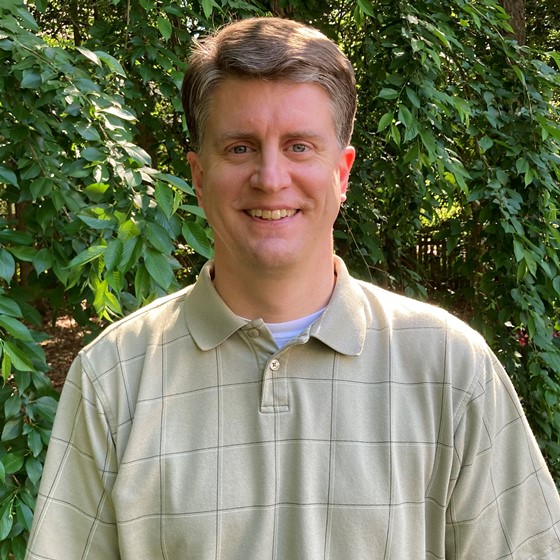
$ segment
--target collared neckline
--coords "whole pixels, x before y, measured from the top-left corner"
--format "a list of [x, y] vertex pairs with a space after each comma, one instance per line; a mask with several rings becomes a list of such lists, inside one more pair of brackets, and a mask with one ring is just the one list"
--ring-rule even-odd
[[247, 320], [238, 316], [230, 310], [214, 288], [212, 280], [213, 261], [209, 260], [203, 267], [196, 282], [185, 300], [184, 309], [184, 314], [188, 329], [194, 341], [200, 349], [205, 351], [213, 349], [225, 341], [238, 330], [248, 324]]
[[[348, 355], [359, 355], [363, 349], [366, 333], [367, 320], [366, 313], [366, 300], [356, 281], [350, 276], [345, 263], [336, 255], [334, 260], [337, 279], [331, 299], [321, 317], [311, 326], [309, 335], [319, 340], [337, 352]], [[238, 316], [230, 310], [214, 288], [212, 281], [213, 261], [208, 261], [201, 270], [199, 277], [185, 300], [184, 314], [187, 327], [194, 341], [201, 350], [207, 351], [217, 347], [236, 332], [251, 322]]]
[[351, 277], [343, 260], [335, 256], [334, 261], [337, 278], [336, 285], [330, 300], [323, 314], [311, 327], [310, 336], [314, 337], [341, 354], [356, 356], [362, 352], [365, 342], [368, 319], [367, 314], [368, 307], [366, 298], [355, 279]]

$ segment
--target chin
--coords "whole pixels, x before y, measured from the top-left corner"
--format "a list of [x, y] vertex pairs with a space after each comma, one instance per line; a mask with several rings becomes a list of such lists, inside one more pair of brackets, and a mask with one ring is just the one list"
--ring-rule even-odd
[[281, 270], [289, 270], [296, 266], [300, 260], [292, 251], [287, 252], [278, 248], [270, 248], [265, 251], [259, 251], [252, 254], [250, 258], [254, 266], [262, 270], [272, 270], [276, 271]]

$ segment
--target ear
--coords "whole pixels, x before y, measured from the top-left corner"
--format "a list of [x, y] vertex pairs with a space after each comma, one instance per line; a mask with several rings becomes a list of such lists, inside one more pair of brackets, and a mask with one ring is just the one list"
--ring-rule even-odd
[[345, 202], [348, 187], [350, 172], [355, 159], [355, 150], [353, 146], [348, 146], [341, 151], [339, 165], [339, 175], [341, 198], [341, 202]]
[[199, 207], [203, 208], [203, 172], [201, 160], [200, 155], [195, 152], [187, 152], [187, 159], [189, 163], [191, 168], [191, 172], [192, 180]]

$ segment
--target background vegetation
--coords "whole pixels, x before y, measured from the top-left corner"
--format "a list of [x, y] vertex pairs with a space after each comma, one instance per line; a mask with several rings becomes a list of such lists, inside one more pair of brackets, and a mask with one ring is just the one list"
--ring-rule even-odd
[[81, 324], [110, 321], [193, 279], [212, 250], [212, 235], [195, 203], [184, 156], [187, 140], [179, 103], [179, 90], [190, 42], [202, 32], [235, 18], [269, 13], [311, 22], [339, 43], [354, 63], [358, 75], [360, 107], [353, 141], [359, 153], [349, 197], [335, 229], [337, 249], [357, 275], [412, 296], [432, 300], [453, 310], [483, 333], [511, 375], [556, 480], [560, 481], [560, 359], [558, 314], [560, 290], [560, 236], [557, 212], [560, 180], [559, 67], [560, 21], [552, 0], [504, 2], [513, 20], [495, 0], [348, 0], [309, 2], [302, 0], [249, 1], [238, 0], [3, 0], [0, 6], [0, 360], [3, 383], [0, 389], [0, 558], [23, 557], [58, 396], [49, 381], [40, 325], [45, 308], [70, 314]]

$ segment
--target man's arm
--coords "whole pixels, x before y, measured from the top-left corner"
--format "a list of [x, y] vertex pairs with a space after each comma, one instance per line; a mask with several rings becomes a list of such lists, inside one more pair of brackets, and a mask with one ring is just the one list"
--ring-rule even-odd
[[26, 556], [27, 560], [38, 559], [76, 560], [81, 559], [114, 560], [119, 558], [119, 550], [115, 514], [111, 500], [111, 491], [116, 475], [116, 458], [113, 440], [107, 417], [91, 383], [83, 371], [79, 356], [73, 363], [67, 378], [57, 413], [41, 482], [32, 529]]
[[556, 488], [522, 410], [520, 402], [508, 377], [493, 355], [489, 353], [485, 360], [484, 375], [479, 378], [456, 431], [455, 448], [457, 471], [447, 515], [446, 558], [506, 558], [518, 559], [536, 558], [543, 559], [560, 559], [560, 499]]

